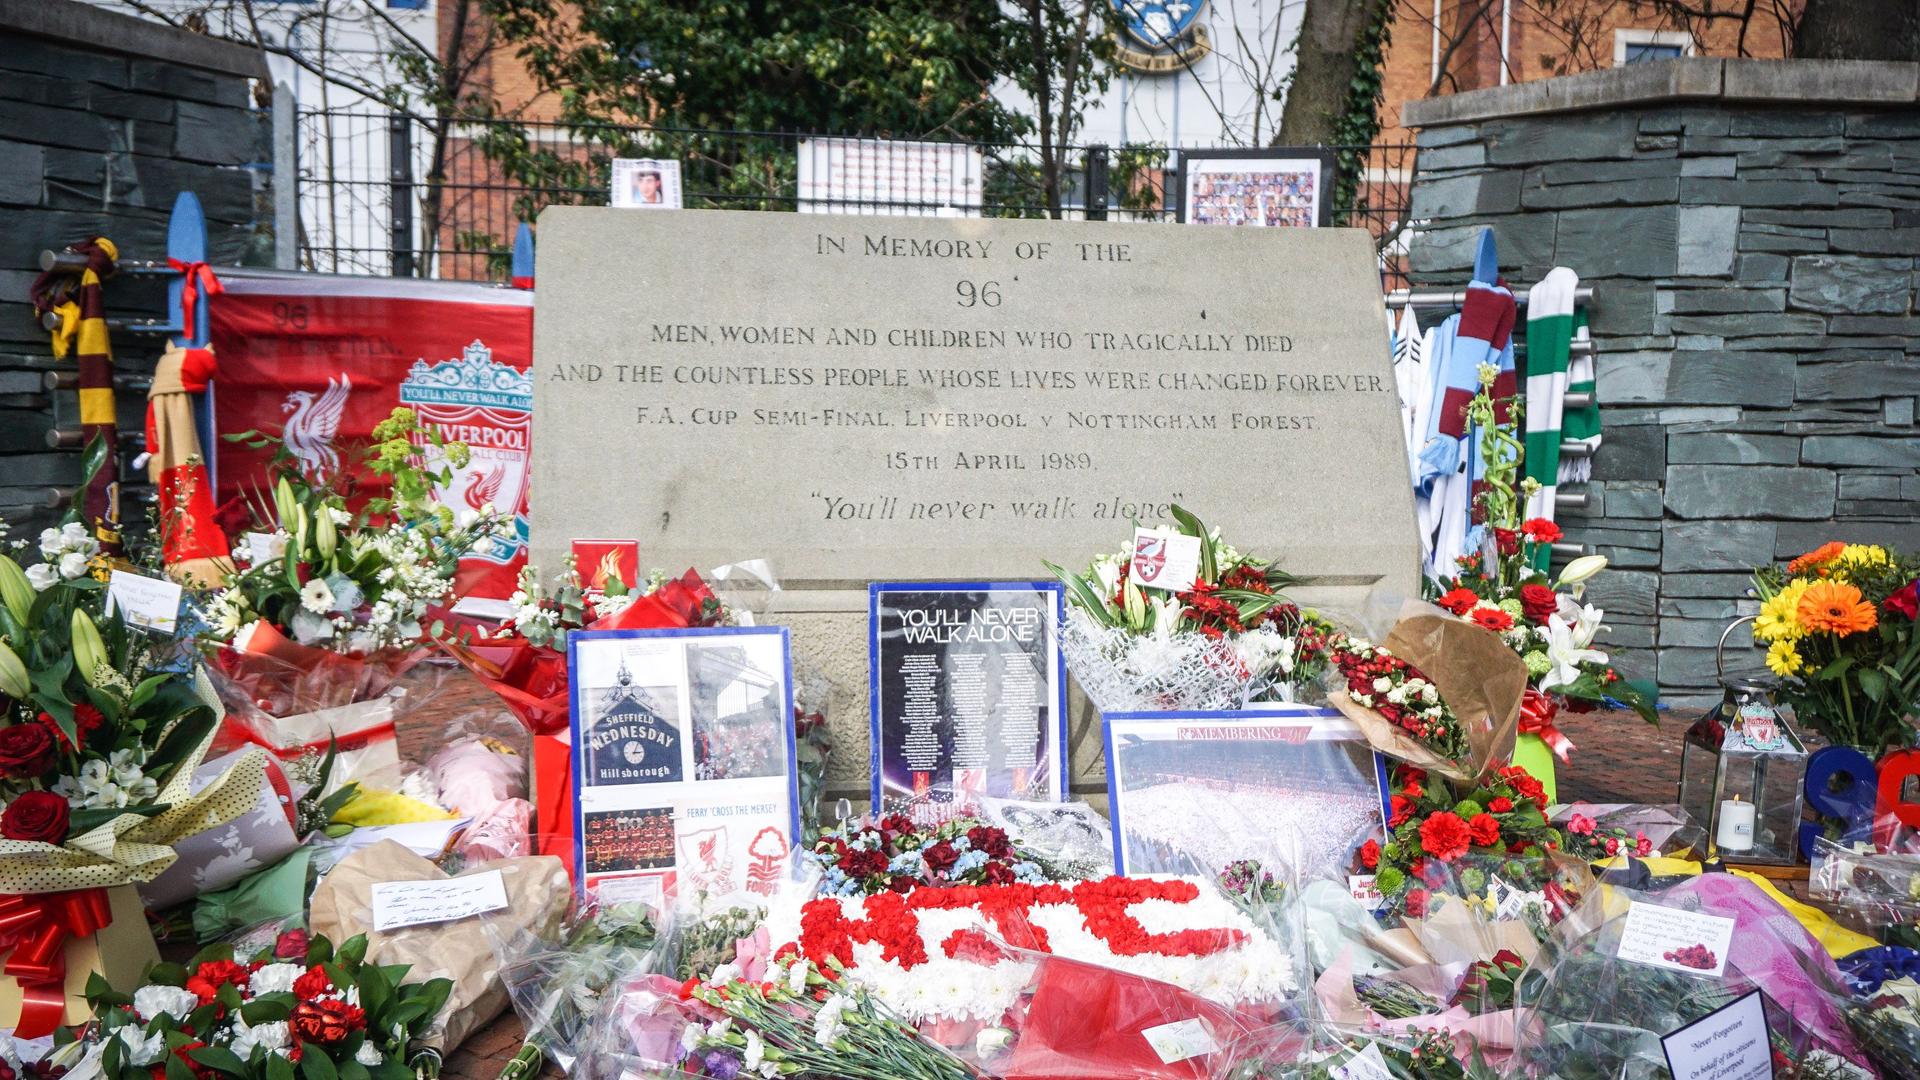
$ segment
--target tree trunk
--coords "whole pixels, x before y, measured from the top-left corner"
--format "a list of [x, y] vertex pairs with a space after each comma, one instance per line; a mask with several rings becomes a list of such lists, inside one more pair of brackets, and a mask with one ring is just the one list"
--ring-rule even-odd
[[1910, 61], [1920, 60], [1920, 4], [1913, 0], [1807, 0], [1795, 40], [1795, 56], [1801, 58]]
[[1276, 145], [1313, 145], [1333, 142], [1340, 117], [1346, 112], [1358, 62], [1357, 53], [1361, 31], [1371, 23], [1380, 7], [1391, 0], [1306, 0], [1300, 33], [1296, 45], [1296, 65], [1285, 99]]

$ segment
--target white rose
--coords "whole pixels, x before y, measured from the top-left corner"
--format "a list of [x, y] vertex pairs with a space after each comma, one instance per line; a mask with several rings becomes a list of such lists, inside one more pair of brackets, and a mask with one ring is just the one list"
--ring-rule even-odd
[[196, 994], [183, 988], [163, 985], [148, 985], [135, 991], [133, 1005], [135, 1011], [142, 1021], [150, 1021], [164, 1013], [177, 1021], [185, 1019], [200, 1003]]
[[43, 556], [48, 559], [56, 558], [62, 551], [64, 546], [61, 541], [60, 534], [55, 529], [47, 528], [42, 531], [39, 541], [39, 547]]
[[44, 591], [57, 583], [60, 579], [58, 572], [52, 565], [43, 562], [35, 564], [26, 568], [25, 575], [36, 591]]
[[1383, 676], [1375, 679], [1372, 684], [1373, 690], [1377, 693], [1386, 693], [1392, 689], [1393, 685], [1392, 681], [1388, 678]]
[[88, 568], [88, 556], [78, 552], [70, 552], [61, 556], [59, 562], [59, 569], [61, 576], [67, 579], [76, 579], [86, 575]]

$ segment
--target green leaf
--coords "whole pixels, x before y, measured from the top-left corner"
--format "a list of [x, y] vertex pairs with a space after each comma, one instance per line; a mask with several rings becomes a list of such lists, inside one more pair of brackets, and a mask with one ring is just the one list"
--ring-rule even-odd
[[164, 1071], [166, 1080], [196, 1080], [194, 1073], [188, 1065], [177, 1055], [170, 1052], [165, 1059], [165, 1067]]
[[85, 522], [85, 502], [88, 489], [107, 461], [109, 449], [104, 438], [96, 434], [86, 445], [82, 458], [82, 479], [77, 487], [70, 507], [63, 521]]
[[266, 1059], [266, 1080], [295, 1080], [295, 1075], [292, 1064], [279, 1055], [269, 1054]]
[[335, 953], [335, 962], [350, 967], [361, 965], [365, 958], [368, 946], [368, 940], [365, 934], [357, 934], [339, 946]]
[[205, 1046], [189, 1051], [189, 1057], [202, 1064], [232, 1076], [244, 1077], [246, 1073], [246, 1064], [231, 1050], [223, 1046]]
[[360, 1006], [370, 1014], [376, 1014], [386, 1006], [392, 995], [392, 985], [375, 965], [365, 965], [359, 969], [356, 979], [360, 997]]
[[309, 948], [306, 960], [309, 967], [324, 964], [331, 961], [334, 955], [331, 943], [323, 936], [316, 934], [309, 938]]
[[182, 964], [171, 962], [161, 962], [150, 968], [146, 977], [148, 983], [176, 986], [183, 986], [187, 978], [186, 968]]
[[301, 1075], [305, 1080], [338, 1080], [338, 1075], [333, 1063], [326, 1053], [310, 1049], [301, 1055], [300, 1066]]
[[353, 1058], [348, 1058], [339, 1064], [338, 1069], [340, 1080], [370, 1080], [370, 1074], [365, 1066]]
[[259, 997], [243, 1006], [240, 1011], [242, 1016], [251, 1027], [266, 1023], [289, 1020], [294, 1004], [293, 995], [283, 992]]
[[1885, 700], [1889, 687], [1888, 679], [1880, 670], [1864, 666], [1858, 666], [1855, 670], [1855, 677], [1862, 691], [1868, 698], [1877, 703]]
[[1214, 550], [1206, 528], [1198, 517], [1177, 504], [1170, 506], [1171, 515], [1186, 534], [1200, 538], [1200, 554], [1199, 571], [1201, 580], [1211, 583], [1218, 582], [1218, 568]]

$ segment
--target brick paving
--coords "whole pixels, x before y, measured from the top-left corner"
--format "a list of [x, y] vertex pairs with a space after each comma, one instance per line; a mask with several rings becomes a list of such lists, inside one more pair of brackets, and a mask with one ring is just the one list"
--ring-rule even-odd
[[[1663, 713], [1657, 728], [1628, 712], [1605, 712], [1574, 716], [1562, 714], [1560, 727], [1575, 745], [1571, 763], [1558, 768], [1559, 795], [1562, 801], [1673, 803], [1677, 799], [1681, 736], [1697, 712]], [[403, 757], [422, 762], [462, 723], [500, 714], [496, 699], [475, 681], [464, 677], [444, 678], [445, 672], [423, 667], [409, 675], [406, 684], [421, 697], [421, 708], [409, 709], [397, 727]], [[519, 1048], [522, 1035], [518, 1018], [510, 1010], [475, 1034], [444, 1063], [442, 1074], [448, 1080], [492, 1080]], [[490, 724], [488, 728], [524, 750], [525, 739]], [[542, 1077], [560, 1077], [560, 1072], [548, 1065]]]

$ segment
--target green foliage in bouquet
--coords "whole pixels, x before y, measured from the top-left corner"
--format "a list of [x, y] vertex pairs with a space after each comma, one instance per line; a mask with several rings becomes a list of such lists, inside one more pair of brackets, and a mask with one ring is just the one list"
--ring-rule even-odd
[[571, 1059], [561, 1060], [556, 1051], [576, 1052], [596, 1015], [602, 995], [621, 979], [648, 969], [660, 944], [651, 908], [643, 904], [623, 904], [594, 909], [568, 926], [556, 941], [502, 963], [501, 972], [527, 1034], [521, 1049], [500, 1072], [500, 1080], [526, 1080], [538, 1074], [543, 1055], [555, 1055], [556, 1064], [566, 1069]]
[[[416, 983], [405, 982], [409, 966], [366, 963], [367, 938], [358, 935], [335, 949], [326, 938], [294, 931], [282, 934], [274, 946], [245, 961], [236, 960], [230, 945], [209, 946], [186, 964], [162, 963], [149, 970], [145, 985], [130, 994], [114, 991], [98, 973], [90, 978], [86, 993], [95, 1017], [82, 1046], [108, 1080], [202, 1080], [212, 1076], [254, 1080], [414, 1080], [415, 1070], [407, 1065], [408, 1043], [426, 1029], [451, 994], [452, 981], [442, 978]], [[70, 1045], [76, 1034], [69, 1031], [61, 1041]]]

